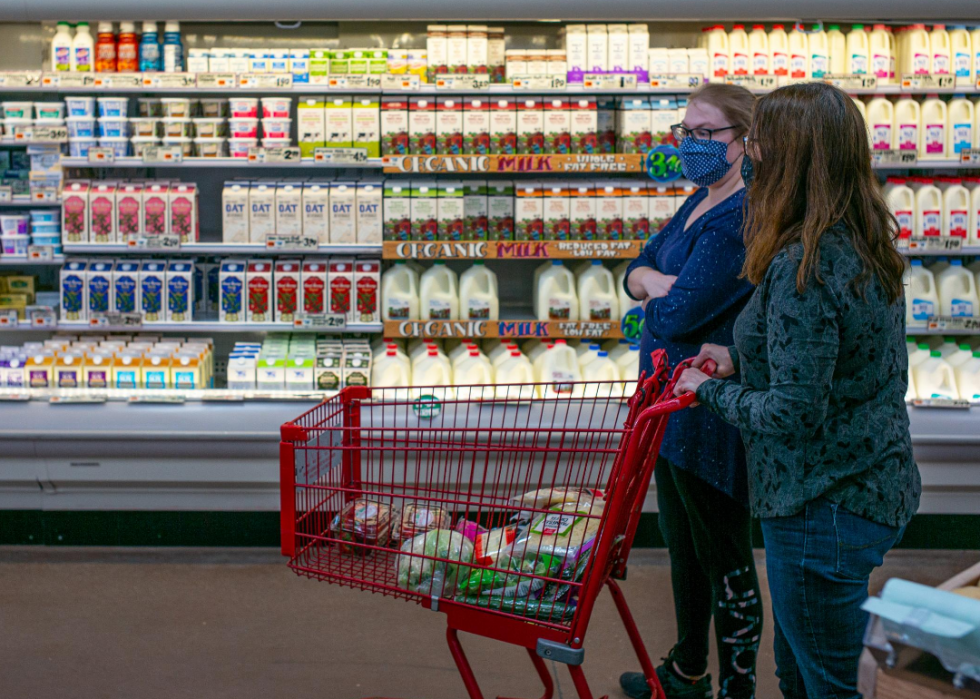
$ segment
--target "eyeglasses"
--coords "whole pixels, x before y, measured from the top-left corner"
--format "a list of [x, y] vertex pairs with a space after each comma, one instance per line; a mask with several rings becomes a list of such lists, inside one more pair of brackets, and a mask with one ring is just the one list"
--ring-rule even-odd
[[699, 128], [689, 129], [681, 124], [676, 124], [671, 126], [671, 131], [675, 139], [678, 144], [690, 136], [696, 140], [711, 140], [713, 135], [720, 132], [732, 129], [739, 128], [733, 125], [715, 129]]
[[758, 147], [757, 144], [758, 143], [757, 139], [750, 139], [747, 135], [742, 137], [743, 153], [748, 158], [753, 159], [750, 151], [757, 152]]

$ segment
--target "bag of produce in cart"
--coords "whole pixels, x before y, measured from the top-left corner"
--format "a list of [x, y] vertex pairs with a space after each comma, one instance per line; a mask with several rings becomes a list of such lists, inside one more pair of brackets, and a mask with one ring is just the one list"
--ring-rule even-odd
[[532, 558], [544, 554], [560, 558], [563, 570], [574, 565], [583, 553], [587, 552], [591, 547], [599, 528], [600, 520], [605, 501], [598, 499], [592, 500], [583, 498], [577, 501], [564, 502], [549, 509], [549, 512], [537, 514], [519, 538], [512, 544], [511, 555], [515, 557]]
[[374, 550], [365, 546], [386, 547], [391, 538], [392, 521], [398, 519], [398, 510], [390, 505], [362, 498], [358, 498], [348, 503], [333, 519], [330, 526], [331, 533], [341, 541], [338, 545], [341, 552], [357, 556], [368, 557]]
[[473, 545], [471, 541], [458, 532], [442, 529], [437, 529], [414, 537], [403, 544], [396, 562], [399, 587], [429, 596], [450, 597], [454, 595], [459, 578], [467, 576], [469, 569], [465, 564], [472, 563]]
[[[461, 596], [474, 595], [495, 595], [510, 597], [526, 598], [544, 587], [546, 582], [542, 577], [555, 577], [561, 566], [561, 560], [552, 556], [544, 555], [522, 559], [518, 557], [513, 557], [502, 551], [492, 565], [494, 569], [474, 570], [465, 581], [460, 581], [460, 592]], [[500, 569], [512, 570], [515, 574], [501, 572]]]
[[393, 535], [394, 541], [401, 541], [409, 539], [423, 533], [437, 529], [447, 529], [451, 526], [452, 518], [450, 514], [443, 509], [436, 506], [430, 507], [413, 503], [404, 506], [402, 513], [394, 530]]

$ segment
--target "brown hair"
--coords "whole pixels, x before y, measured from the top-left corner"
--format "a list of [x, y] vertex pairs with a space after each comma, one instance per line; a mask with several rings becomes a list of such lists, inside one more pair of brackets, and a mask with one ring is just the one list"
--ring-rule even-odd
[[759, 100], [748, 138], [756, 176], [747, 190], [746, 257], [743, 274], [755, 285], [762, 281], [774, 257], [791, 243], [802, 242], [803, 252], [797, 276], [797, 290], [802, 293], [811, 277], [821, 284], [819, 244], [821, 236], [834, 225], [843, 224], [862, 263], [862, 270], [851, 282], [863, 295], [873, 275], [878, 279], [890, 304], [901, 297], [904, 263], [893, 243], [899, 229], [885, 202], [872, 168], [866, 123], [851, 98], [839, 89], [823, 83], [791, 85], [774, 91]]
[[688, 104], [700, 101], [710, 104], [720, 110], [729, 121], [730, 125], [739, 127], [733, 130], [739, 136], [748, 133], [751, 124], [756, 101], [756, 97], [748, 90], [742, 86], [719, 83], [707, 83], [691, 93], [688, 99]]

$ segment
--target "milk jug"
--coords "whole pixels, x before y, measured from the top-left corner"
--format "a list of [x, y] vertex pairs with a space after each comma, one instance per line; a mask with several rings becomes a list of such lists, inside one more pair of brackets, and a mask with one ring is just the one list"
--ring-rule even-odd
[[461, 342], [455, 347], [450, 350], [447, 355], [449, 359], [454, 372], [457, 364], [461, 359], [468, 355], [470, 351], [475, 351], [480, 352], [479, 346], [473, 342]]
[[942, 233], [942, 195], [939, 189], [934, 185], [924, 183], [915, 190], [915, 208], [916, 214], [915, 219], [916, 223], [914, 233], [917, 237], [921, 236], [928, 237], [939, 237]]
[[894, 104], [883, 96], [877, 95], [866, 105], [867, 123], [871, 134], [872, 150], [887, 150], [892, 148], [894, 123]]
[[453, 386], [451, 366], [447, 357], [433, 348], [413, 362], [412, 369], [412, 386]]
[[464, 320], [497, 320], [499, 316], [499, 296], [497, 278], [496, 274], [481, 261], [477, 261], [471, 268], [464, 272], [460, 279], [460, 317]]
[[710, 74], [711, 78], [723, 82], [725, 77], [729, 72], [729, 55], [728, 36], [721, 25], [715, 25], [707, 35], [706, 42], [706, 47], [709, 58], [711, 62]]
[[938, 315], [939, 307], [939, 299], [937, 293], [935, 280], [932, 272], [924, 268], [920, 259], [913, 259], [910, 263], [910, 267], [906, 274], [907, 283], [906, 304], [906, 323], [907, 327], [918, 326], [924, 326], [930, 318]]
[[[496, 348], [487, 354], [495, 371], [498, 372], [501, 365], [511, 357], [513, 352], [518, 352], [520, 355], [520, 347], [515, 343], [501, 343]], [[505, 380], [509, 380], [505, 376], [501, 375]]]
[[411, 366], [408, 357], [394, 349], [387, 349], [385, 353], [374, 357], [371, 372], [371, 386], [405, 388], [412, 385]]
[[957, 157], [960, 152], [973, 146], [973, 132], [975, 116], [975, 110], [974, 103], [969, 100], [962, 94], [956, 94], [947, 106], [948, 119], [946, 135], [947, 139], [945, 152], [948, 157]]
[[868, 74], [869, 68], [869, 46], [868, 35], [864, 30], [864, 26], [859, 24], [854, 24], [846, 37], [847, 73], [858, 75], [864, 75]]
[[751, 73], [755, 75], [765, 75], [769, 74], [770, 68], [770, 55], [768, 41], [768, 37], [762, 24], [754, 24], [748, 38], [748, 48], [751, 61]]
[[919, 74], [929, 74], [932, 69], [932, 59], [930, 43], [930, 37], [925, 28], [925, 24], [914, 24], [905, 33], [902, 73]]
[[541, 387], [540, 394], [542, 398], [560, 398], [578, 397], [582, 395], [582, 385], [572, 383], [581, 381], [581, 374], [578, 364], [575, 350], [563, 341], [559, 340], [542, 355], [540, 375], [540, 381], [545, 385]]
[[582, 379], [587, 382], [603, 382], [583, 387], [585, 397], [594, 397], [603, 398], [610, 397], [615, 392], [618, 398], [622, 393], [622, 386], [618, 383], [621, 379], [619, 368], [608, 356], [607, 352], [600, 351], [595, 359], [587, 364], [582, 370]]
[[729, 56], [729, 73], [735, 75], [746, 75], [751, 73], [751, 54], [749, 44], [749, 39], [742, 24], [734, 24], [732, 31], [728, 34]]
[[918, 343], [915, 347], [909, 354], [908, 364], [911, 370], [913, 369], [931, 356], [931, 350], [928, 344], [924, 343]]
[[628, 380], [638, 377], [640, 354], [640, 348], [636, 345], [628, 344], [625, 350], [617, 355], [610, 351], [610, 356], [616, 363], [620, 370], [621, 375], [624, 380]]
[[890, 81], [894, 81], [896, 76], [897, 51], [895, 34], [890, 26], [886, 26], [885, 29], [886, 30], [889, 42], [890, 56], [889, 75]]
[[950, 38], [945, 28], [945, 25], [939, 24], [935, 24], [930, 35], [930, 46], [932, 54], [932, 65], [931, 70], [932, 74], [949, 74], [951, 63]]
[[830, 73], [830, 54], [828, 37], [821, 24], [814, 24], [808, 38], [811, 74], [814, 79], [822, 78], [825, 74]]
[[939, 350], [933, 350], [929, 358], [917, 365], [913, 370], [913, 374], [918, 396], [921, 399], [945, 398], [955, 400], [960, 399], [956, 380], [953, 370], [941, 356]]
[[974, 275], [964, 268], [961, 259], [955, 258], [950, 261], [950, 266], [944, 270], [935, 278], [940, 304], [940, 315], [950, 317], [975, 317], [980, 306], [977, 296], [977, 291]]
[[955, 74], [955, 86], [960, 87], [973, 87], [973, 53], [970, 34], [963, 25], [954, 25], [949, 32], [952, 67], [951, 71]]
[[581, 348], [585, 348], [580, 352], [578, 352], [577, 360], [580, 369], [584, 369], [584, 367], [596, 359], [601, 351], [601, 346], [597, 344], [588, 344], [582, 343]]
[[915, 222], [915, 204], [913, 191], [907, 186], [905, 178], [895, 178], [889, 177], [884, 188], [884, 193], [889, 209], [898, 221], [899, 229], [899, 247], [907, 247], [914, 230]]
[[962, 343], [957, 345], [956, 349], [944, 357], [947, 362], [955, 371], [961, 366], [970, 360], [974, 354], [970, 344]]
[[[856, 97], [852, 97], [852, 100], [857, 108], [860, 114], [865, 123], [867, 129], [867, 111], [864, 102]], [[870, 143], [870, 130], [868, 133], [869, 141]]]
[[889, 35], [883, 24], [875, 24], [869, 38], [869, 46], [871, 61], [871, 73], [877, 77], [879, 84], [890, 82], [889, 78], [891, 61], [891, 52]]
[[832, 24], [828, 25], [827, 40], [829, 60], [830, 67], [829, 72], [836, 75], [846, 74], [848, 65], [845, 35], [840, 30], [839, 25]]
[[975, 186], [970, 191], [970, 214], [969, 233], [966, 245], [975, 246], [980, 245], [980, 186]]
[[970, 33], [970, 41], [973, 54], [973, 76], [980, 76], [980, 26], [976, 26]]
[[621, 316], [617, 291], [613, 274], [598, 260], [593, 260], [589, 268], [578, 277], [577, 290], [580, 307], [580, 316], [582, 320], [591, 321], [618, 321]]
[[626, 261], [615, 267], [613, 271], [616, 281], [616, 288], [619, 301], [619, 305], [620, 319], [631, 309], [640, 305], [640, 302], [633, 299], [628, 295], [625, 289], [625, 281], [627, 272], [630, 262]]
[[970, 223], [970, 193], [957, 179], [943, 191], [943, 222], [942, 235], [963, 240], [962, 245], [966, 245], [969, 233]]
[[774, 24], [772, 29], [769, 34], [768, 39], [770, 54], [770, 70], [773, 75], [780, 76], [787, 76], [789, 73], [789, 54], [788, 39], [783, 24]]
[[535, 382], [534, 372], [530, 360], [520, 352], [515, 350], [510, 352], [496, 367], [496, 375], [498, 379], [496, 389], [496, 397], [502, 399], [514, 399], [522, 397], [529, 398], [531, 389], [526, 389], [521, 385], [505, 385], [509, 384], [530, 384]]
[[542, 272], [538, 280], [535, 306], [538, 320], [575, 321], [579, 320], [579, 300], [576, 293], [575, 284], [575, 279], [571, 271], [558, 260], [553, 260], [551, 266]]
[[900, 99], [895, 103], [894, 112], [893, 148], [901, 150], [918, 150], [921, 115], [920, 104], [911, 98], [906, 97]]
[[961, 399], [973, 402], [980, 401], [980, 351], [974, 351], [969, 359], [954, 370], [958, 392]]
[[453, 372], [455, 385], [492, 386], [494, 382], [494, 373], [488, 358], [476, 350], [471, 350], [457, 364]]
[[398, 261], [382, 275], [382, 320], [407, 320], [420, 318], [419, 293], [419, 282], [417, 273], [403, 261]]
[[909, 367], [907, 371], [907, 389], [905, 398], [906, 403], [910, 402], [917, 398], [917, 394], [911, 367]]
[[451, 320], [459, 318], [459, 304], [458, 281], [456, 273], [445, 265], [445, 261], [437, 260], [433, 266], [422, 275], [420, 282], [421, 316], [423, 320]]
[[789, 77], [793, 80], [804, 80], [810, 77], [810, 60], [808, 39], [801, 24], [796, 24], [788, 36], [789, 70]]

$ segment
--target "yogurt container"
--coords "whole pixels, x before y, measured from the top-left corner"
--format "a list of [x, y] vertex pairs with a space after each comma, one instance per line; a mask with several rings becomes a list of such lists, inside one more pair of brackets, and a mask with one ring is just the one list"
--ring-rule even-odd
[[0, 233], [6, 236], [27, 236], [30, 216], [26, 214], [9, 214], [7, 215], [0, 215]]
[[69, 155], [73, 158], [86, 158], [88, 155], [89, 148], [97, 146], [97, 140], [94, 138], [77, 138], [79, 139], [69, 140]]
[[266, 137], [262, 139], [262, 145], [264, 148], [275, 147], [289, 147], [291, 144], [291, 139], [287, 137], [285, 138]]
[[290, 98], [276, 97], [261, 98], [262, 114], [262, 118], [290, 118], [292, 101]]
[[3, 101], [2, 105], [4, 117], [7, 120], [15, 119], [16, 120], [31, 120], [33, 115], [33, 102], [15, 101]]
[[158, 138], [162, 132], [161, 120], [156, 118], [149, 118], [140, 117], [130, 119], [132, 136], [135, 138]]
[[60, 236], [60, 223], [31, 223], [31, 237], [39, 236], [46, 236], [55, 235]]
[[258, 117], [259, 98], [240, 98], [236, 97], [228, 99], [229, 110], [231, 118], [250, 118], [254, 119]]
[[224, 119], [218, 118], [198, 118], [194, 120], [194, 127], [197, 138], [209, 139], [226, 137], [228, 132], [227, 125]]
[[86, 138], [90, 139], [97, 137], [97, 120], [93, 117], [88, 117], [81, 116], [77, 117], [69, 117], [66, 121], [69, 139]]
[[30, 240], [32, 245], [48, 245], [58, 247], [61, 245], [61, 237], [59, 233], [45, 235], [41, 234], [32, 235]]
[[258, 128], [259, 120], [255, 118], [233, 118], [228, 121], [228, 133], [231, 138], [256, 138], [258, 135]]
[[203, 158], [215, 158], [226, 157], [226, 139], [221, 137], [216, 138], [195, 138], [194, 142], [195, 156]]
[[46, 120], [51, 119], [63, 119], [65, 114], [65, 104], [62, 102], [34, 102], [34, 108], [36, 119], [42, 119]]
[[70, 96], [65, 98], [68, 116], [71, 117], [93, 117], [95, 113], [96, 100], [94, 97], [80, 96]]
[[229, 114], [229, 108], [228, 100], [223, 98], [201, 98], [199, 101], [201, 116], [205, 118], [226, 118]]
[[163, 138], [192, 138], [194, 135], [194, 123], [188, 118], [182, 118], [166, 117], [161, 120], [162, 124]]
[[164, 116], [163, 106], [160, 98], [138, 98], [138, 113], [140, 117], [147, 118], [159, 118]]
[[15, 129], [25, 127], [30, 127], [34, 125], [34, 121], [31, 118], [25, 119], [8, 118], [4, 120], [4, 131], [10, 138], [15, 134]]
[[0, 241], [2, 241], [2, 251], [3, 257], [26, 257], [28, 247], [30, 243], [30, 238], [26, 236], [18, 236], [0, 235]]
[[99, 128], [101, 137], [106, 138], [126, 138], [129, 136], [128, 119], [115, 117], [109, 118], [104, 117], [99, 119]]
[[164, 118], [165, 117], [186, 119], [191, 117], [191, 100], [184, 98], [162, 98], [161, 101]]
[[128, 98], [122, 97], [97, 97], [99, 116], [104, 118], [119, 117], [127, 117], [128, 113]]
[[227, 142], [230, 157], [237, 158], [247, 158], [249, 149], [257, 147], [258, 142], [258, 138], [229, 138]]
[[160, 141], [158, 138], [150, 137], [135, 137], [131, 139], [133, 153], [135, 157], [142, 158], [144, 149], [147, 146], [153, 146], [160, 145]]
[[290, 135], [292, 120], [288, 118], [282, 119], [277, 119], [267, 118], [262, 120], [262, 128], [264, 136], [270, 138], [288, 138]]
[[129, 139], [125, 137], [101, 137], [99, 140], [99, 146], [112, 148], [116, 158], [126, 157], [128, 155], [129, 147]]
[[46, 209], [36, 209], [28, 211], [32, 222], [33, 223], [58, 223], [60, 219], [58, 212], [56, 210]]
[[191, 157], [193, 154], [193, 138], [183, 137], [181, 138], [166, 138], [162, 139], [162, 145], [167, 146], [173, 146], [178, 145], [181, 147], [181, 151], [184, 157]]

